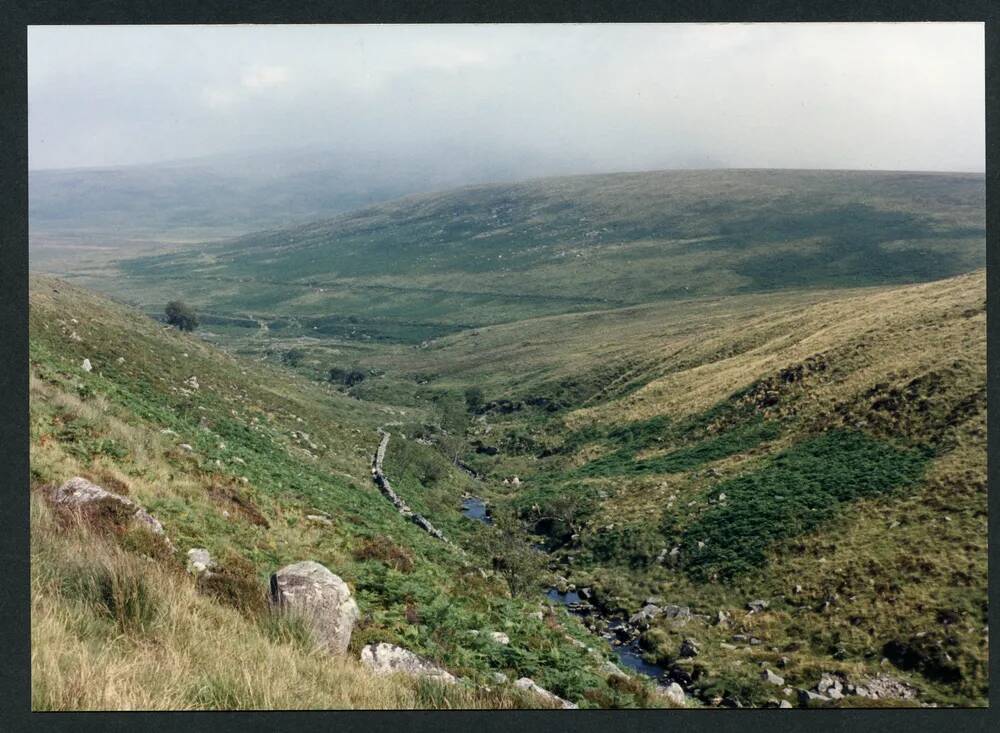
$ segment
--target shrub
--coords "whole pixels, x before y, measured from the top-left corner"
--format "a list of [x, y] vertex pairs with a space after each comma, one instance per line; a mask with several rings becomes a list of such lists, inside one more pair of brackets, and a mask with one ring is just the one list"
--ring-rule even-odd
[[193, 309], [182, 301], [176, 300], [168, 302], [165, 308], [165, 312], [167, 323], [176, 327], [183, 331], [192, 331], [199, 326], [199, 321], [197, 315]]
[[380, 535], [363, 539], [360, 545], [353, 550], [353, 558], [360, 561], [375, 560], [381, 562], [390, 567], [405, 573], [412, 571], [414, 565], [412, 556], [403, 548], [393, 542], [389, 537]]
[[352, 387], [365, 380], [366, 376], [364, 372], [356, 369], [348, 370], [338, 367], [332, 367], [328, 373], [328, 380], [333, 383], [343, 385], [347, 387]]
[[267, 609], [266, 594], [253, 565], [246, 559], [236, 555], [229, 555], [221, 562], [221, 568], [211, 573], [201, 575], [198, 579], [198, 590], [211, 596], [224, 605], [234, 608], [245, 616], [261, 615]]
[[470, 412], [476, 412], [481, 408], [484, 402], [484, 395], [482, 389], [477, 386], [466, 388], [464, 395], [467, 408]]
[[294, 367], [300, 365], [304, 359], [306, 354], [302, 349], [293, 348], [284, 352], [281, 357], [282, 363]]

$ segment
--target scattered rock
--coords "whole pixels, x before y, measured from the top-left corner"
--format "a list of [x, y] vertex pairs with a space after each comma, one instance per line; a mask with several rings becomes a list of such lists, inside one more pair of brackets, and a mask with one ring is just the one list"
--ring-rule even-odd
[[188, 550], [187, 555], [187, 572], [193, 575], [197, 576], [205, 574], [210, 574], [216, 565], [208, 550], [203, 548], [193, 548]]
[[761, 674], [761, 678], [763, 681], [776, 686], [784, 686], [785, 681], [783, 677], [779, 676], [769, 669], [765, 668]]
[[570, 702], [559, 697], [536, 684], [531, 678], [525, 677], [519, 679], [514, 683], [515, 687], [532, 692], [542, 698], [550, 702], [559, 704], [564, 709], [577, 709], [578, 706]]
[[507, 675], [502, 672], [496, 671], [491, 673], [491, 677], [494, 682], [498, 684], [503, 684], [509, 681]]
[[498, 632], [494, 631], [489, 634], [490, 638], [495, 642], [502, 645], [509, 645], [510, 640], [508, 635], [502, 632]]
[[119, 365], [124, 364], [125, 360], [123, 356], [119, 356], [116, 360], [116, 363]]
[[918, 696], [918, 690], [912, 686], [888, 675], [881, 674], [874, 678], [864, 680], [857, 685], [855, 692], [858, 696], [880, 699], [912, 700]]
[[325, 526], [332, 526], [333, 522], [328, 517], [314, 514], [306, 515], [306, 519], [311, 522], [315, 524], [319, 524]]
[[92, 371], [92, 365], [89, 358], [84, 358], [82, 362], [81, 367], [83, 371], [88, 373]]
[[318, 646], [333, 654], [342, 654], [346, 652], [355, 623], [358, 617], [358, 607], [346, 583], [322, 565], [313, 561], [303, 561], [286, 566], [272, 575], [270, 581], [270, 603], [275, 610], [301, 616], [308, 626]]
[[789, 709], [793, 708], [792, 704], [786, 700], [782, 699], [777, 706], [781, 709]]
[[189, 388], [196, 390], [201, 389], [196, 376], [192, 376], [184, 381], [184, 385]]
[[768, 608], [769, 604], [766, 600], [760, 599], [751, 601], [746, 605], [751, 613], [758, 613], [763, 611]]
[[686, 696], [682, 687], [676, 682], [672, 682], [670, 685], [659, 688], [664, 697], [676, 706], [684, 706], [686, 702]]
[[183, 443], [178, 446], [181, 450], [188, 452], [192, 452], [193, 451], [193, 447], [189, 444], [185, 443]]
[[679, 656], [683, 658], [688, 658], [698, 656], [699, 650], [697, 643], [692, 639], [688, 639], [684, 639], [679, 648]]
[[830, 702], [830, 698], [824, 695], [809, 690], [801, 689], [797, 692], [799, 704], [803, 706], [808, 706], [814, 703], [823, 703]]
[[363, 665], [369, 668], [377, 675], [384, 675], [399, 673], [417, 677], [423, 677], [450, 684], [456, 682], [456, 678], [444, 669], [425, 659], [403, 648], [386, 643], [379, 643], [366, 645], [361, 651], [360, 660]]

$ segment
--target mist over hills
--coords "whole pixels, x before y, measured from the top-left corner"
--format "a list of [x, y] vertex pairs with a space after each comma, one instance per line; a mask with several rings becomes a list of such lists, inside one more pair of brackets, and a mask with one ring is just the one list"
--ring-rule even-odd
[[[136, 165], [99, 168], [42, 169], [29, 171], [31, 241], [35, 251], [61, 241], [123, 247], [146, 240], [168, 243], [200, 241], [295, 225], [415, 193], [443, 190], [470, 184], [520, 180], [533, 177], [597, 171], [599, 164], [580, 156], [556, 156], [529, 148], [498, 147], [487, 150], [458, 143], [428, 146], [417, 150], [387, 146], [374, 150], [308, 146], [266, 149]], [[673, 164], [711, 166], [716, 163], [706, 159], [676, 160]]]

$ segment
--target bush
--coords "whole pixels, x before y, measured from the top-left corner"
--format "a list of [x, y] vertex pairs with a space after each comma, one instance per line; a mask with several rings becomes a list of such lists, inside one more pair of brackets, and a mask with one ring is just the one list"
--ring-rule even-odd
[[175, 300], [169, 302], [165, 308], [165, 312], [167, 323], [176, 327], [183, 331], [192, 331], [199, 326], [199, 322], [198, 317], [194, 310], [182, 301]]
[[403, 548], [394, 543], [390, 538], [380, 535], [375, 537], [365, 538], [352, 554], [354, 558], [361, 561], [372, 560], [378, 561], [401, 572], [407, 573], [413, 570], [413, 557]]
[[482, 389], [476, 386], [466, 388], [464, 395], [467, 408], [470, 412], [476, 412], [481, 408], [484, 402], [484, 395]]
[[348, 370], [338, 367], [334, 367], [329, 370], [328, 375], [328, 380], [333, 383], [351, 387], [363, 381], [366, 377], [365, 373], [356, 369]]
[[246, 559], [236, 555], [230, 555], [223, 560], [221, 568], [208, 574], [202, 574], [197, 581], [198, 590], [214, 598], [219, 602], [236, 610], [249, 617], [262, 615], [266, 608], [266, 595], [262, 584], [257, 576], [254, 566]]
[[294, 367], [301, 364], [306, 355], [304, 351], [300, 349], [294, 348], [284, 352], [281, 357], [282, 363], [289, 366]]

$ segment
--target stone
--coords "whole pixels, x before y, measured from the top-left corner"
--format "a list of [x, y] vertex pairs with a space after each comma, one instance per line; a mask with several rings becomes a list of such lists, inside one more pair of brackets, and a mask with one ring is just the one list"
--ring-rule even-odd
[[730, 621], [730, 617], [728, 613], [721, 609], [718, 609], [716, 617], [716, 624], [723, 627], [728, 625]]
[[313, 561], [303, 561], [283, 567], [271, 576], [269, 598], [272, 608], [281, 613], [291, 613], [302, 618], [307, 625], [317, 646], [334, 655], [344, 654], [347, 650], [351, 635], [359, 614], [357, 605], [346, 583], [324, 566]]
[[92, 372], [92, 365], [89, 358], [84, 358], [81, 365], [81, 369], [85, 372]]
[[330, 527], [334, 524], [328, 517], [320, 515], [310, 514], [306, 515], [306, 519], [312, 523]]
[[842, 684], [839, 679], [829, 674], [823, 674], [816, 686], [817, 693], [826, 694], [828, 690], [835, 689], [839, 692], [842, 688]]
[[96, 509], [99, 504], [108, 502], [119, 505], [136, 522], [163, 538], [169, 546], [169, 542], [162, 526], [158, 520], [129, 498], [110, 492], [95, 484], [81, 477], [74, 477], [64, 483], [51, 494], [52, 501], [59, 505], [78, 509], [85, 512], [89, 509]]
[[490, 674], [492, 681], [498, 684], [503, 684], [509, 681], [507, 675], [502, 672], [495, 671]]
[[792, 709], [793, 707], [789, 701], [783, 699], [779, 703], [778, 707], [781, 709]]
[[670, 685], [658, 688], [662, 691], [663, 695], [668, 701], [677, 706], [684, 706], [686, 703], [686, 696], [682, 687], [676, 682], [672, 682]]
[[697, 656], [699, 652], [697, 643], [692, 639], [684, 639], [679, 648], [679, 656], [683, 658], [688, 658]]
[[777, 686], [784, 686], [785, 679], [769, 669], [765, 668], [761, 674], [761, 679], [765, 682]]
[[186, 452], [192, 452], [194, 447], [189, 444], [185, 443], [181, 443], [178, 447], [182, 450]]
[[799, 689], [797, 693], [799, 703], [803, 706], [807, 706], [814, 703], [825, 703], [830, 701], [830, 698], [824, 695], [809, 690]]
[[196, 390], [201, 389], [196, 376], [192, 376], [184, 381], [184, 385], [189, 388]]
[[361, 651], [360, 660], [362, 664], [370, 669], [377, 675], [386, 675], [398, 673], [416, 677], [423, 677], [445, 683], [452, 684], [457, 681], [455, 677], [447, 671], [431, 662], [403, 648], [386, 643], [379, 643], [366, 645]]
[[186, 568], [188, 573], [197, 576], [205, 574], [210, 574], [216, 565], [208, 550], [203, 548], [193, 548], [188, 550]]
[[667, 604], [662, 607], [661, 611], [664, 616], [670, 619], [686, 620], [691, 618], [691, 611], [689, 607], [672, 604]]
[[124, 364], [125, 360], [123, 356], [119, 356], [116, 360], [116, 363], [119, 365]]
[[515, 687], [534, 693], [546, 701], [557, 704], [564, 709], [577, 709], [578, 706], [570, 702], [559, 697], [538, 685], [530, 678], [524, 677], [517, 680], [514, 684]]
[[502, 632], [493, 631], [489, 633], [490, 638], [496, 643], [503, 645], [510, 645], [510, 640], [508, 635]]
[[748, 609], [753, 613], [758, 613], [763, 611], [768, 608], [769, 604], [766, 600], [759, 599], [751, 601], [747, 604]]

